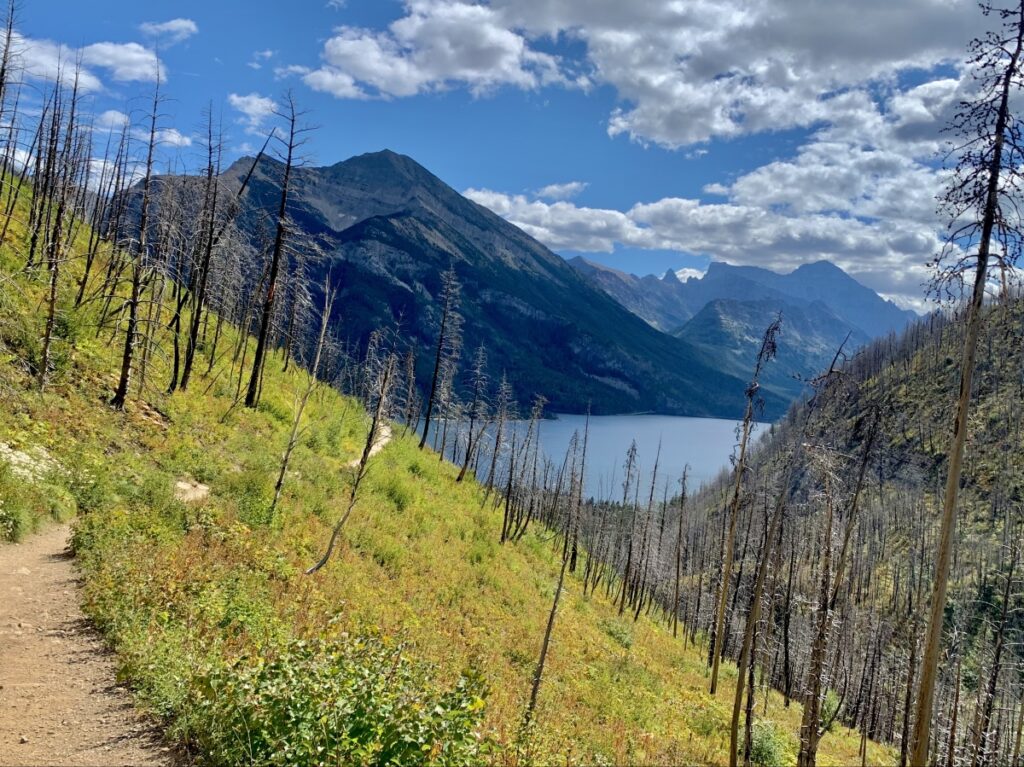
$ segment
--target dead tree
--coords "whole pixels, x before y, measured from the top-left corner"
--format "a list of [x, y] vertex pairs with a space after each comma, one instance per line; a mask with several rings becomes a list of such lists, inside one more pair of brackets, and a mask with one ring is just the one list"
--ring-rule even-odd
[[373, 409], [370, 426], [361, 456], [355, 468], [355, 473], [345, 510], [332, 529], [325, 553], [314, 565], [305, 571], [307, 575], [315, 573], [326, 565], [332, 555], [343, 527], [352, 513], [358, 500], [358, 491], [367, 474], [371, 457], [390, 409], [396, 369], [398, 363], [395, 355], [391, 352], [384, 359], [379, 367], [376, 390], [376, 403]]
[[951, 223], [947, 249], [935, 260], [940, 284], [963, 283], [964, 275], [973, 271], [973, 285], [962, 352], [958, 401], [952, 424], [945, 491], [913, 732], [911, 765], [928, 764], [933, 703], [954, 544], [957, 505], [967, 431], [967, 422], [989, 265], [993, 252], [998, 263], [1012, 265], [1020, 254], [1021, 234], [1019, 190], [1024, 179], [1024, 151], [1018, 119], [1011, 111], [1011, 100], [1024, 86], [1019, 64], [1024, 44], [1024, 0], [1010, 9], [983, 5], [985, 15], [993, 15], [1001, 22], [1000, 29], [972, 42], [970, 60], [980, 92], [976, 99], [962, 104], [954, 121], [954, 128], [963, 141], [954, 175], [943, 199]]
[[287, 445], [283, 454], [278, 478], [275, 484], [274, 496], [270, 510], [273, 515], [281, 495], [291, 455], [298, 441], [302, 416], [308, 401], [317, 384], [325, 341], [335, 294], [331, 288], [329, 273], [324, 284], [324, 304], [321, 311], [320, 325], [312, 362], [307, 374], [306, 386], [296, 402], [295, 414]]
[[725, 626], [726, 607], [733, 564], [737, 520], [739, 512], [749, 439], [756, 412], [764, 404], [759, 394], [759, 378], [764, 366], [774, 358], [777, 350], [776, 338], [782, 321], [780, 316], [766, 330], [755, 362], [754, 373], [745, 393], [746, 405], [741, 431], [737, 460], [734, 468], [735, 476], [733, 492], [724, 544], [722, 568], [718, 594], [718, 602], [713, 631], [712, 664], [710, 691], [712, 695], [716, 694]]
[[437, 398], [446, 360], [451, 355], [452, 338], [459, 334], [452, 331], [457, 328], [460, 319], [458, 315], [459, 281], [452, 265], [441, 277], [441, 295], [442, 313], [430, 390], [425, 413], [423, 431], [419, 446], [421, 450], [425, 447], [434, 411], [437, 404]]
[[118, 383], [109, 404], [117, 410], [123, 410], [130, 388], [134, 367], [134, 358], [139, 339], [139, 313], [142, 301], [148, 266], [148, 236], [153, 192], [152, 187], [154, 155], [157, 143], [158, 131], [157, 126], [160, 102], [159, 77], [154, 89], [150, 113], [140, 215], [137, 233], [129, 246], [128, 258], [131, 272], [130, 294], [126, 302], [128, 315]]
[[475, 356], [471, 375], [472, 379], [472, 398], [468, 414], [469, 416], [467, 442], [464, 460], [456, 481], [460, 483], [464, 479], [478, 447], [479, 442], [487, 423], [487, 356], [485, 347], [481, 344], [478, 348]]
[[303, 115], [297, 108], [292, 94], [287, 92], [283, 109], [275, 109], [275, 114], [285, 121], [287, 127], [286, 136], [283, 140], [283, 171], [280, 194], [275, 226], [275, 234], [271, 252], [269, 268], [254, 357], [245, 400], [246, 408], [256, 408], [259, 402], [263, 369], [271, 332], [271, 324], [274, 313], [279, 274], [284, 257], [287, 232], [288, 206], [291, 178], [298, 158], [297, 154], [304, 142], [303, 136], [310, 128], [300, 127], [299, 122]]

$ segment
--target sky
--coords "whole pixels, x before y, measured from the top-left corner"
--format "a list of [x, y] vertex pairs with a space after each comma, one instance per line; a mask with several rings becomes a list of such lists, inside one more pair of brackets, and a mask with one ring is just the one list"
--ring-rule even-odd
[[942, 131], [972, 84], [964, 62], [968, 41], [991, 25], [972, 0], [495, 0], [148, 0], [22, 0], [18, 16], [19, 54], [30, 79], [24, 103], [39, 103], [60, 62], [81, 60], [80, 79], [100, 137], [127, 119], [140, 126], [159, 73], [163, 95], [161, 161], [174, 168], [201, 167], [203, 111], [211, 105], [224, 127], [229, 159], [257, 150], [274, 123], [273, 106], [289, 88], [315, 129], [306, 147], [307, 161], [321, 166], [385, 147], [411, 156], [456, 189], [510, 220], [567, 258], [577, 254], [641, 276], [684, 268], [698, 274], [712, 259], [787, 271], [801, 264], [827, 258], [901, 306], [922, 309], [928, 262], [939, 248], [946, 224], [935, 210], [947, 175], [941, 160], [950, 137]]

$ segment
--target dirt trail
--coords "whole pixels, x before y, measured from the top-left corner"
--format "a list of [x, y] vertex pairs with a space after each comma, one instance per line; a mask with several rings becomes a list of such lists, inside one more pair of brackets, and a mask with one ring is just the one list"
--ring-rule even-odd
[[[370, 450], [368, 458], [376, 456], [392, 439], [392, 430], [391, 426], [387, 424], [381, 425]], [[355, 458], [346, 464], [348, 468], [355, 468], [359, 466], [361, 458]]]
[[134, 710], [130, 695], [115, 683], [115, 668], [112, 658], [80, 610], [78, 578], [67, 548], [68, 526], [53, 526], [17, 545], [0, 544], [0, 766], [9, 767], [24, 765], [64, 765], [77, 767], [154, 766], [168, 767], [173, 763], [171, 752], [160, 744], [157, 734]]

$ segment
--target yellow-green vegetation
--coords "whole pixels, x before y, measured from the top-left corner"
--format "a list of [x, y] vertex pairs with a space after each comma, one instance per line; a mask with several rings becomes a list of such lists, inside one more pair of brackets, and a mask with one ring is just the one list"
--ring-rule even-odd
[[[268, 360], [261, 407], [254, 411], [232, 406], [237, 391], [226, 361], [185, 391], [166, 396], [167, 360], [154, 354], [143, 393], [134, 392], [124, 414], [106, 406], [116, 378], [120, 337], [107, 328], [96, 334], [97, 305], [70, 306], [77, 265], [69, 263], [61, 300], [58, 365], [41, 393], [28, 367], [42, 324], [43, 275], [21, 274], [23, 230], [15, 225], [0, 253], [0, 442], [26, 456], [43, 449], [54, 464], [31, 478], [0, 470], [0, 512], [8, 539], [28, 534], [42, 520], [76, 513], [74, 544], [84, 579], [85, 607], [117, 652], [122, 675], [136, 689], [141, 706], [166, 722], [170, 735], [205, 753], [206, 763], [318, 763], [316, 739], [346, 727], [345, 741], [332, 752], [337, 761], [553, 763], [721, 763], [726, 757], [735, 668], [726, 665], [718, 697], [708, 696], [704, 646], [686, 648], [660, 622], [622, 620], [602, 592], [584, 599], [578, 578], [567, 579], [535, 720], [537, 725], [524, 751], [514, 747], [557, 577], [560, 545], [550, 532], [535, 526], [519, 543], [498, 544], [501, 516], [474, 481], [455, 483], [456, 471], [396, 427], [394, 440], [374, 458], [336, 558], [313, 577], [302, 573], [320, 554], [353, 480], [349, 463], [361, 450], [369, 421], [360, 405], [323, 385], [310, 401], [279, 506], [270, 514], [273, 484], [305, 373], [293, 367], [284, 374], [280, 355]], [[766, 763], [794, 763], [801, 710], [772, 692], [765, 711], [760, 689], [754, 752]], [[838, 727], [822, 740], [820, 765], [859, 764], [859, 735]], [[207, 484], [209, 496], [188, 502], [175, 497], [175, 483], [184, 480]], [[868, 764], [893, 762], [890, 751], [868, 743]]]

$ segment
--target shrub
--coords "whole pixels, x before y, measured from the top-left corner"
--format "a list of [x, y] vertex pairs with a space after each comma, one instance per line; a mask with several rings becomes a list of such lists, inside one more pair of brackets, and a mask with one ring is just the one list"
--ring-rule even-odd
[[28, 510], [14, 498], [8, 498], [0, 497], [0, 541], [18, 542], [29, 532], [33, 529], [33, 518]]
[[607, 620], [603, 620], [600, 624], [605, 633], [621, 646], [626, 649], [631, 648], [633, 641], [632, 632], [630, 627], [621, 621]]
[[785, 737], [772, 722], [764, 721], [758, 721], [754, 723], [750, 747], [751, 763], [763, 767], [779, 767], [785, 763], [787, 746]]
[[334, 641], [294, 641], [276, 659], [243, 658], [231, 666], [214, 671], [202, 680], [192, 712], [191, 738], [210, 765], [335, 765], [339, 764], [452, 765], [479, 763], [488, 749], [488, 743], [478, 735], [487, 691], [480, 675], [465, 671], [453, 689], [439, 693], [432, 686], [429, 667], [412, 662], [398, 647], [375, 635]]
[[824, 732], [829, 732], [833, 729], [838, 710], [841, 702], [837, 693], [833, 689], [828, 689], [821, 706], [820, 713], [820, 726], [824, 727], [827, 723], [828, 727]]

